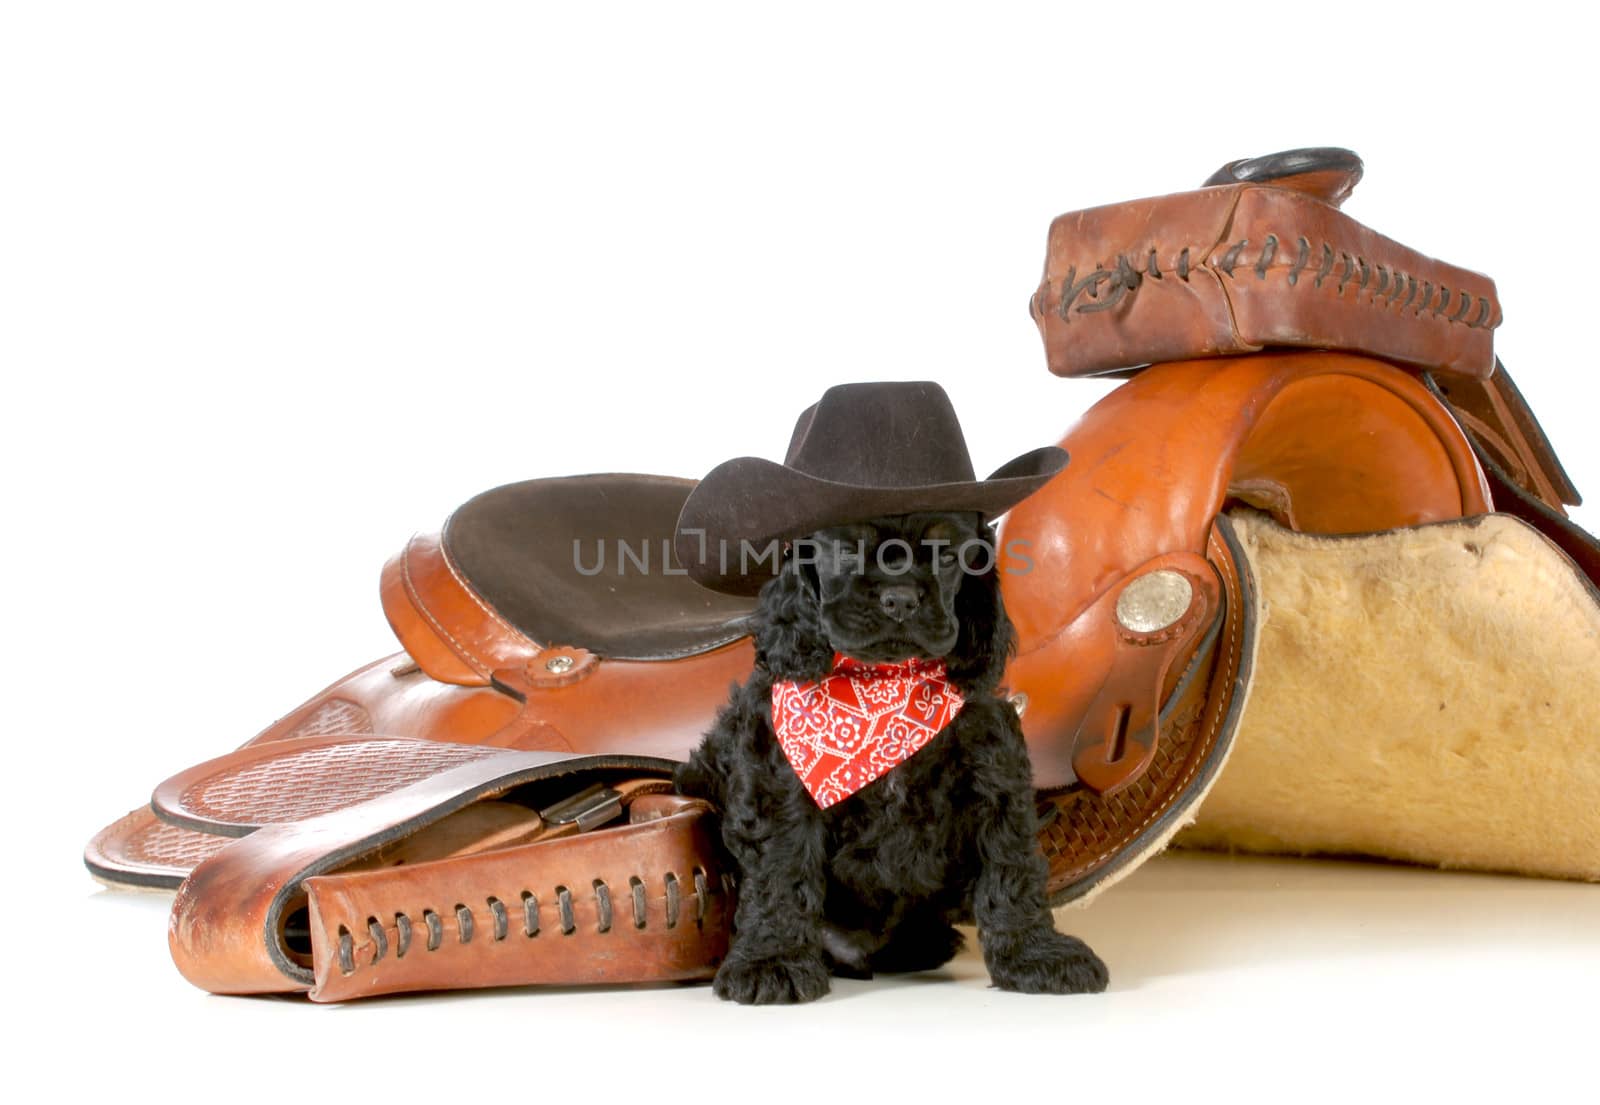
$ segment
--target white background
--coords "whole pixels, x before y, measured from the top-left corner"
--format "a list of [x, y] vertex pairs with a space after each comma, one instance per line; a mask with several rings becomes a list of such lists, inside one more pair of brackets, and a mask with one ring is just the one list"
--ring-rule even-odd
[[605, 469], [698, 474], [735, 453], [780, 454], [796, 411], [835, 381], [936, 378], [954, 395], [980, 472], [1057, 435], [1105, 386], [1051, 378], [1027, 313], [1051, 216], [1071, 209], [1196, 186], [1224, 160], [1302, 145], [1349, 145], [1369, 171], [1347, 211], [1410, 245], [1496, 277], [1506, 312], [1498, 346], [1582, 489], [1600, 495], [1595, 429], [1594, 36], [1534, 4], [1237, 5], [1061, 2], [1038, 8], [602, 5], [50, 4], [0, 6], [0, 366], [5, 517], [6, 837], [7, 1079], [20, 1089], [86, 1083], [122, 1097], [194, 1099], [538, 1096], [563, 1091], [741, 1101], [849, 1098], [856, 1082], [927, 1096], [1388, 1097], [1405, 1089], [1589, 1097], [1600, 955], [1600, 888], [1369, 865], [1173, 857], [1156, 862], [1088, 911], [1062, 917], [1110, 960], [1114, 991], [1104, 998], [1026, 999], [987, 990], [979, 962], [961, 959], [946, 979], [840, 985], [834, 999], [799, 1011], [723, 1008], [705, 988], [411, 997], [345, 1008], [203, 996], [178, 978], [164, 948], [165, 899], [99, 893], [78, 864], [83, 842], [172, 771], [226, 750], [339, 674], [393, 648], [376, 600], [377, 569], [406, 539], [479, 490], [516, 479]]

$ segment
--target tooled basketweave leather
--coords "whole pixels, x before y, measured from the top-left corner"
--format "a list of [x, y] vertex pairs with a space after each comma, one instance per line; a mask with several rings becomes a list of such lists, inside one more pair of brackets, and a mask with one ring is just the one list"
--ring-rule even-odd
[[[1033, 303], [1054, 371], [1072, 376], [1151, 363], [1086, 413], [1061, 441], [1073, 458], [1069, 470], [1007, 516], [1002, 539], [1026, 542], [1034, 570], [1003, 577], [1020, 644], [1006, 678], [1033, 755], [1054, 902], [1086, 898], [1159, 849], [1192, 811], [1223, 764], [1249, 688], [1257, 611], [1250, 574], [1222, 509], [1241, 501], [1305, 532], [1366, 533], [1508, 509], [1529, 519], [1594, 577], [1600, 566], [1592, 541], [1561, 515], [1576, 497], [1526, 406], [1494, 362], [1489, 338], [1501, 315], [1488, 279], [1426, 258], [1362, 227], [1336, 209], [1359, 176], [1359, 162], [1280, 155], [1277, 175], [1242, 169], [1201, 191], [1064, 216], [1052, 225], [1045, 281]], [[615, 646], [539, 634], [517, 610], [541, 594], [502, 596], [454, 517], [441, 534], [415, 538], [383, 571], [382, 604], [406, 652], [360, 668], [260, 734], [243, 751], [348, 725], [355, 732], [579, 756], [607, 753], [678, 760], [697, 742], [732, 682], [748, 672], [753, 655], [735, 620], [651, 656]], [[120, 820], [90, 843], [89, 866], [107, 881], [172, 884], [214, 846], [185, 827], [182, 801]], [[562, 498], [599, 504], [627, 493], [679, 502], [690, 484], [661, 477], [600, 476], [517, 484], [485, 494], [461, 512]], [[1129, 618], [1153, 583], [1178, 596], [1156, 620]]]

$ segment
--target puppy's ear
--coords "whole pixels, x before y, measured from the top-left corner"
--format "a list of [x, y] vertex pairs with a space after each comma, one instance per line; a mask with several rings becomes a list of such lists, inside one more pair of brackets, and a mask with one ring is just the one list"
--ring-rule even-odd
[[821, 627], [819, 598], [814, 576], [799, 559], [789, 556], [779, 575], [762, 587], [754, 619], [754, 639], [757, 661], [778, 679], [815, 680], [823, 678], [832, 669], [833, 649]]
[[[1014, 631], [1004, 609], [999, 586], [998, 555], [988, 557], [988, 570], [982, 573], [965, 572], [955, 602], [955, 611], [959, 624], [957, 644], [946, 659], [948, 674], [958, 685], [969, 691], [991, 692], [998, 686], [1006, 664], [1015, 647]], [[981, 527], [980, 536], [989, 543], [992, 552], [999, 547], [994, 527]]]

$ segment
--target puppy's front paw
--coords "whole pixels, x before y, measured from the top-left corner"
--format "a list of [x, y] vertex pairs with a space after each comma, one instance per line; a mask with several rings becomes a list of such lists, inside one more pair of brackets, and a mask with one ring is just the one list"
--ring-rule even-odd
[[821, 957], [771, 957], [750, 959], [732, 956], [724, 963], [715, 976], [713, 988], [718, 997], [744, 1004], [790, 1004], [812, 1001], [826, 994], [830, 987], [829, 971]]
[[1026, 993], [1098, 993], [1106, 989], [1110, 977], [1105, 964], [1087, 945], [1077, 938], [1050, 930], [1004, 942], [986, 957], [992, 982], [1000, 989]]

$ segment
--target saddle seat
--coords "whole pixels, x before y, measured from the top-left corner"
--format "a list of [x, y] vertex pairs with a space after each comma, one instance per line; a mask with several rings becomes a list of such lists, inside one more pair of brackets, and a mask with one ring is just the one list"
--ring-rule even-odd
[[694, 481], [654, 475], [609, 473], [523, 481], [483, 492], [456, 510], [441, 535], [445, 555], [484, 602], [530, 641], [563, 643], [611, 660], [672, 660], [718, 648], [746, 635], [753, 599], [716, 593], [694, 583], [673, 562], [671, 550], [677, 517]]

